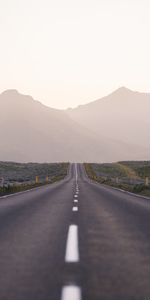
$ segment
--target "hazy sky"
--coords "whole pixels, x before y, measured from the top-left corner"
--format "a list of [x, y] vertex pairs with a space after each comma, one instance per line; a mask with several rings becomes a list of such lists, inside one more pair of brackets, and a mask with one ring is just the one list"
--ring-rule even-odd
[[132, 89], [143, 91], [150, 91], [150, 0], [0, 0], [0, 92], [6, 89], [14, 88], [23, 93], [32, 95], [36, 99], [50, 106], [60, 108], [73, 107], [96, 99], [104, 95], [109, 93], [120, 86], [126, 86]]

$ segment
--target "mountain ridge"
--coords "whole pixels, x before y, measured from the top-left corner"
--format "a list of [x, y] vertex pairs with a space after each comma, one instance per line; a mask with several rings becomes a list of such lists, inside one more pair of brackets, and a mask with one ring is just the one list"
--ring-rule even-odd
[[[34, 99], [30, 96], [20, 94], [16, 89], [4, 91], [0, 96], [0, 138], [1, 142], [0, 153], [0, 160], [16, 161], [27, 162], [25, 161], [44, 162], [55, 162], [59, 161], [82, 162], [86, 161], [93, 162], [107, 162], [119, 160], [134, 159], [149, 159], [149, 146], [140, 144], [133, 142], [133, 143], [114, 135], [107, 136], [107, 130], [101, 130], [101, 125], [99, 124], [99, 116], [101, 113], [101, 109], [98, 111], [96, 107], [96, 112], [98, 119], [96, 119], [94, 110], [88, 109], [88, 119], [83, 112], [85, 108], [87, 111], [88, 105], [87, 103], [82, 110], [76, 108], [70, 111], [51, 108]], [[103, 112], [109, 120], [110, 110]], [[77, 118], [76, 111], [80, 112]], [[95, 123], [96, 128], [92, 126]], [[114, 93], [110, 94], [114, 97]], [[94, 115], [94, 120], [92, 119]]]
[[141, 145], [150, 148], [149, 134], [148, 129], [150, 125], [149, 112], [150, 114], [150, 93], [144, 93], [136, 92], [126, 89], [119, 89], [109, 95], [78, 108], [77, 108], [67, 112], [71, 117], [73, 119], [80, 124], [84, 124], [88, 130], [89, 128], [97, 134], [104, 132], [106, 138], [118, 139], [130, 144]]
[[150, 93], [148, 92], [142, 92], [134, 90], [132, 90], [123, 86], [113, 91], [107, 95], [103, 96], [102, 97], [88, 102], [84, 104], [79, 105], [73, 108], [67, 108], [67, 111], [75, 110], [82, 107], [86, 107], [86, 106], [95, 104], [99, 102], [100, 101], [104, 101], [108, 99], [111, 95], [119, 95], [123, 93], [126, 94], [130, 95], [134, 93], [136, 95], [144, 95], [150, 97]]

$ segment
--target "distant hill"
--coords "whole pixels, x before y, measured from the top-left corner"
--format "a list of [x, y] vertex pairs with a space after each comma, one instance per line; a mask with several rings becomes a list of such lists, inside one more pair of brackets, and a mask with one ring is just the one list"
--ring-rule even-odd
[[[149, 143], [138, 142], [139, 148], [135, 145], [139, 139], [127, 139], [124, 132], [128, 131], [128, 135], [132, 134], [133, 129], [129, 129], [130, 118], [132, 121], [133, 128], [137, 125], [136, 135], [142, 135], [141, 130], [139, 133], [139, 115], [136, 111], [141, 111], [141, 108], [135, 106], [134, 114], [129, 112], [129, 119], [127, 118], [127, 105], [123, 104], [126, 99], [122, 95], [133, 93], [129, 91], [119, 90], [110, 96], [92, 103], [73, 110], [62, 111], [50, 108], [45, 106], [31, 97], [19, 94], [16, 90], [7, 90], [0, 95], [0, 160], [11, 161], [30, 162], [57, 162], [61, 161], [96, 162], [132, 159], [149, 159]], [[126, 125], [123, 121], [126, 115]], [[148, 135], [147, 123], [145, 129]], [[129, 98], [127, 98], [127, 103], [129, 102]], [[121, 101], [123, 106], [121, 110]], [[141, 136], [141, 140], [145, 139]], [[144, 127], [142, 122], [142, 128]], [[124, 108], [126, 109], [123, 113]]]
[[[132, 91], [124, 87], [117, 90], [111, 94], [103, 98], [97, 100], [88, 104], [84, 105], [68, 111], [69, 116], [79, 124], [82, 125], [96, 133], [97, 137], [102, 136], [116, 140], [122, 141], [127, 144], [132, 145], [142, 146], [150, 149], [150, 140], [149, 136], [150, 122], [150, 94], [146, 93], [141, 93]], [[137, 147], [134, 154], [138, 153], [138, 149]], [[150, 157], [150, 150], [149, 152], [149, 159]]]

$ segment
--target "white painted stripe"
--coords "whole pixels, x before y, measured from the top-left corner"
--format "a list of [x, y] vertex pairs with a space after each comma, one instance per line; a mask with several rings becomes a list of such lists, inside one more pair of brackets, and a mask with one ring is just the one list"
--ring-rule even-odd
[[78, 211], [78, 207], [74, 207], [73, 206], [72, 211]]
[[150, 197], [137, 194], [121, 189], [110, 186], [105, 184], [101, 184], [93, 180], [90, 180], [86, 174], [86, 178], [87, 177], [89, 183], [93, 184], [92, 185], [100, 187], [101, 186], [105, 187], [105, 188], [110, 190], [113, 189], [111, 190], [116, 190], [126, 194], [128, 194], [135, 197], [143, 199], [150, 200]]
[[75, 164], [75, 172], [76, 182], [76, 186], [77, 184], [78, 175], [77, 168], [77, 164]]
[[66, 250], [65, 257], [65, 262], [78, 262], [79, 260], [79, 255], [78, 238], [78, 226], [76, 225], [70, 225], [69, 228], [67, 240]]
[[12, 194], [8, 194], [4, 196], [1, 196], [0, 199], [7, 198], [19, 195], [24, 194], [30, 192], [34, 190], [37, 190], [41, 188], [42, 187], [44, 186], [39, 186], [41, 187], [36, 187], [31, 189], [19, 192], [15, 192]]
[[76, 199], [74, 199], [74, 202], [77, 203], [79, 201]]
[[79, 197], [77, 196], [79, 195], [74, 195], [75, 198]]
[[81, 288], [77, 286], [73, 285], [69, 285], [71, 286], [64, 286], [62, 289], [61, 300], [80, 300], [82, 299], [81, 292]]

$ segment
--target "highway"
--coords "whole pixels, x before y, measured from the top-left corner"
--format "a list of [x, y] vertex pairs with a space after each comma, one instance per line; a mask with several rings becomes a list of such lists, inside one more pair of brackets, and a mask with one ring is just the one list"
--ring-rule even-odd
[[150, 199], [146, 199], [132, 195], [92, 182], [87, 178], [82, 164], [71, 164], [68, 175], [63, 181], [18, 194], [0, 198], [0, 300], [135, 300], [150, 300]]

